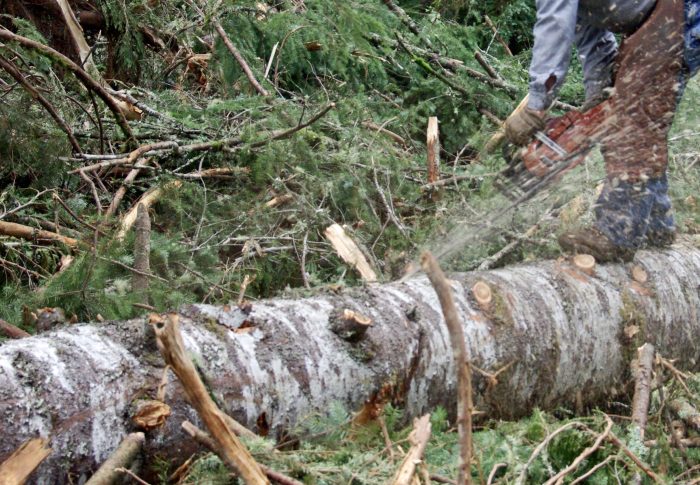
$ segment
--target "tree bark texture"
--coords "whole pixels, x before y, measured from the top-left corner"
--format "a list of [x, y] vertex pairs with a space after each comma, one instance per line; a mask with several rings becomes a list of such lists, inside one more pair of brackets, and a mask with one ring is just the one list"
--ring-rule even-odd
[[[369, 286], [304, 298], [285, 297], [258, 302], [244, 308], [192, 305], [179, 311], [184, 345], [221, 408], [250, 428], [275, 434], [294, 428], [314, 413], [325, 412], [332, 402], [340, 402], [349, 410], [358, 410], [368, 401], [385, 399], [404, 407], [406, 418], [420, 416], [438, 404], [455, 409], [457, 377], [438, 298], [425, 275], [402, 282]], [[537, 407], [574, 406], [578, 392], [584, 404], [595, 404], [629, 389], [629, 362], [642, 342], [652, 343], [660, 354], [688, 369], [697, 369], [700, 356], [700, 249], [678, 246], [662, 252], [640, 252], [634, 261], [648, 273], [648, 281], [642, 285], [631, 278], [632, 265], [598, 265], [590, 276], [564, 260], [541, 262], [491, 271], [450, 275], [457, 310], [463, 323], [468, 355], [473, 365], [491, 373], [510, 363], [493, 387], [483, 375], [473, 375], [474, 407], [492, 418], [517, 418]], [[39, 468], [34, 479], [41, 483], [65, 483], [69, 468], [75, 482], [109, 456], [130, 429], [130, 404], [137, 398], [152, 398], [161, 379], [163, 363], [159, 355], [144, 350], [144, 320], [90, 325], [74, 325], [34, 337], [4, 342], [0, 351], [0, 461], [30, 436], [50, 436], [53, 453]], [[196, 413], [187, 405], [179, 382], [170, 382], [165, 401], [172, 406], [172, 414], [163, 429], [149, 432], [145, 452], [186, 458], [192, 444], [179, 427], [184, 419], [199, 423]], [[358, 341], [345, 341], [331, 330], [328, 319], [347, 308], [372, 319], [373, 324]], [[470, 291], [477, 281], [485, 281], [493, 292], [492, 304], [483, 311], [474, 301]]]

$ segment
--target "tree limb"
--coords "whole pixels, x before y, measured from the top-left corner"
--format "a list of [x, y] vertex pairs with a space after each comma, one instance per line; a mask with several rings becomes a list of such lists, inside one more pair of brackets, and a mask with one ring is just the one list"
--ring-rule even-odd
[[118, 124], [126, 138], [128, 144], [135, 144], [136, 140], [130, 127], [120, 106], [111, 95], [80, 66], [64, 55], [48, 46], [33, 40], [16, 34], [4, 28], [0, 28], [0, 40], [11, 42], [16, 42], [25, 47], [36, 51], [48, 57], [73, 73], [86, 88], [95, 92], [105, 103], [113, 114]]

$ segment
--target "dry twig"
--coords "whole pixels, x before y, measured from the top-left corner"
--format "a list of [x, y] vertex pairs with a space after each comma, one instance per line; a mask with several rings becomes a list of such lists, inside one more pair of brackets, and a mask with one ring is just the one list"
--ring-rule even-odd
[[578, 421], [572, 421], [560, 427], [548, 435], [533, 451], [530, 457], [522, 469], [515, 483], [519, 485], [523, 485], [526, 483], [527, 475], [527, 471], [529, 467], [539, 455], [557, 435], [572, 428], [578, 428], [587, 429], [587, 426]]
[[649, 466], [643, 462], [628, 448], [611, 432], [607, 438], [608, 441], [616, 446], [626, 455], [631, 459], [633, 463], [656, 483], [663, 484], [664, 482], [659, 476], [655, 474]]
[[588, 457], [599, 449], [602, 444], [607, 438], [611, 431], [613, 426], [613, 422], [610, 418], [606, 416], [607, 425], [605, 429], [598, 437], [592, 445], [584, 450], [571, 464], [560, 471], [546, 482], [545, 485], [558, 485], [562, 484], [565, 477], [572, 472], [576, 470], [581, 463]]
[[132, 478], [134, 480], [141, 485], [151, 485], [150, 483], [142, 479], [130, 470], [123, 467], [119, 467], [114, 469], [114, 472], [125, 474]]

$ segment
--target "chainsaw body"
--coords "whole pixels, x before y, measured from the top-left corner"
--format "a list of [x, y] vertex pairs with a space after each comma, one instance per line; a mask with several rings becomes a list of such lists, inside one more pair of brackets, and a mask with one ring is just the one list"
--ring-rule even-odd
[[509, 195], [518, 197], [540, 187], [542, 183], [558, 177], [583, 162], [590, 151], [601, 139], [611, 118], [611, 102], [607, 100], [584, 112], [572, 111], [548, 121], [545, 128], [534, 140], [524, 147], [506, 144], [502, 150], [508, 165], [501, 173], [497, 186]]

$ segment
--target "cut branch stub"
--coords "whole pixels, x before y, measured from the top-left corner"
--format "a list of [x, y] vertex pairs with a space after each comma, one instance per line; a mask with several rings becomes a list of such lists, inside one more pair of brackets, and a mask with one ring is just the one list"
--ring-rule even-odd
[[355, 311], [349, 309], [345, 309], [331, 316], [329, 323], [332, 331], [345, 340], [351, 342], [359, 341], [365, 334], [367, 330], [372, 324], [372, 319]]
[[648, 276], [645, 270], [639, 265], [634, 265], [631, 272], [633, 280], [641, 284], [645, 284], [648, 280]]
[[573, 264], [579, 269], [585, 273], [591, 275], [594, 273], [596, 262], [595, 258], [593, 256], [586, 254], [578, 254], [573, 257]]
[[472, 293], [477, 303], [483, 308], [487, 308], [490, 306], [493, 299], [493, 295], [490, 286], [486, 283], [482, 281], [478, 281], [472, 288]]

